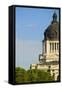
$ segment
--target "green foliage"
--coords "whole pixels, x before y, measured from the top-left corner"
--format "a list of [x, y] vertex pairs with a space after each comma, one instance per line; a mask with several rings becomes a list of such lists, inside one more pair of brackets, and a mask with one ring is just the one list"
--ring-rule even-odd
[[16, 81], [17, 83], [21, 83], [25, 81], [25, 76], [26, 72], [23, 68], [17, 67], [16, 70]]
[[53, 77], [51, 77], [50, 73], [46, 71], [42, 70], [35, 69], [33, 70], [26, 70], [22, 68], [18, 67], [16, 69], [16, 83], [26, 83], [39, 82], [52, 81], [53, 79]]
[[37, 80], [37, 71], [35, 70], [27, 70], [27, 77], [28, 75], [27, 81], [30, 82], [36, 82]]

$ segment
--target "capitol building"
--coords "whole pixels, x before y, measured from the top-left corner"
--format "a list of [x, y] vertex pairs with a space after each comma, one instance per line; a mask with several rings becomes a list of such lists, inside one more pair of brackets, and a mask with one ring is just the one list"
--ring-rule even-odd
[[51, 23], [46, 29], [44, 33], [44, 40], [42, 42], [42, 53], [39, 54], [39, 63], [37, 64], [32, 64], [30, 65], [31, 69], [38, 69], [48, 71], [49, 69], [51, 76], [54, 76], [54, 80], [57, 80], [59, 76], [59, 23], [57, 19], [57, 15], [56, 12], [54, 12], [52, 18], [53, 16]]

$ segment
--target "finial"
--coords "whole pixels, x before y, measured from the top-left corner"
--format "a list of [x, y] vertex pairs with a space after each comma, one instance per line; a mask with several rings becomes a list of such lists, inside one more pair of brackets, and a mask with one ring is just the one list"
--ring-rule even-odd
[[57, 16], [56, 11], [54, 11], [53, 16], [53, 22], [57, 22]]

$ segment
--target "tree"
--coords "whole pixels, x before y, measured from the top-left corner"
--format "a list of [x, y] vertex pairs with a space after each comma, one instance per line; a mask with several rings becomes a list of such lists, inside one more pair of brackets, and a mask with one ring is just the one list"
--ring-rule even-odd
[[16, 69], [16, 82], [19, 83], [24, 83], [25, 79], [25, 73], [26, 73], [25, 69], [18, 67]]
[[44, 70], [32, 69], [26, 70], [20, 67], [17, 67], [16, 70], [16, 83], [29, 83], [38, 82], [42, 82], [53, 81], [55, 79], [49, 74], [51, 73]]
[[39, 82], [52, 81], [53, 79], [53, 78], [50, 74], [49, 72], [42, 70], [35, 69], [33, 70], [29, 70], [27, 71], [28, 75], [28, 80], [26, 81], [33, 82]]
[[37, 81], [39, 82], [52, 81], [53, 79], [53, 78], [50, 74], [49, 72], [42, 70], [38, 70], [38, 74]]
[[36, 82], [37, 80], [37, 73], [35, 69], [33, 70], [27, 70], [27, 77], [28, 75], [27, 81], [30, 82]]

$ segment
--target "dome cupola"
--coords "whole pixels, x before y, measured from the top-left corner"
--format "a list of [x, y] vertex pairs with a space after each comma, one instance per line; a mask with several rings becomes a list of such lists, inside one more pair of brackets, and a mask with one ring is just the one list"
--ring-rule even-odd
[[59, 24], [57, 20], [57, 15], [54, 11], [52, 23], [48, 26], [44, 33], [44, 39], [47, 40], [59, 40]]

